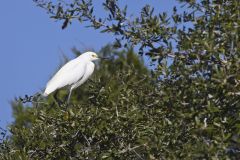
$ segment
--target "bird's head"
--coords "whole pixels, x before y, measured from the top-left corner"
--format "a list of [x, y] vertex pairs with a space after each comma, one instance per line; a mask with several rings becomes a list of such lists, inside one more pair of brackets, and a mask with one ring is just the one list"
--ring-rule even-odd
[[87, 57], [90, 61], [94, 61], [100, 59], [108, 59], [106, 58], [100, 57], [94, 52], [89, 52], [91, 51], [83, 53], [83, 55]]

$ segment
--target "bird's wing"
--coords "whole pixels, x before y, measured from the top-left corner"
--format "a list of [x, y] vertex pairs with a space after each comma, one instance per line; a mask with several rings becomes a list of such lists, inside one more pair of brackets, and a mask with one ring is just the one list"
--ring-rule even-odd
[[88, 62], [86, 66], [85, 72], [82, 78], [80, 79], [79, 80], [79, 81], [72, 86], [72, 89], [76, 88], [85, 82], [92, 74], [94, 70], [95, 64], [92, 62]]
[[51, 79], [47, 84], [46, 89], [44, 93], [46, 95], [50, 94], [51, 93], [57, 89], [69, 85], [76, 83], [77, 81], [83, 77], [85, 71], [86, 65], [86, 63], [80, 63], [75, 59], [74, 59], [65, 64]]

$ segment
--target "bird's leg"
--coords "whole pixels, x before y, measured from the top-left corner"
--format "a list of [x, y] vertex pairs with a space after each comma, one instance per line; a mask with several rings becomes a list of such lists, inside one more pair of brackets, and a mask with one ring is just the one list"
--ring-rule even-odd
[[67, 100], [67, 104], [69, 104], [70, 99], [72, 91], [72, 87], [71, 89], [70, 87], [68, 96]]
[[57, 105], [60, 107], [62, 103], [62, 102], [57, 96], [57, 95], [59, 91], [58, 89], [53, 95], [53, 97], [55, 101], [56, 103], [57, 101]]

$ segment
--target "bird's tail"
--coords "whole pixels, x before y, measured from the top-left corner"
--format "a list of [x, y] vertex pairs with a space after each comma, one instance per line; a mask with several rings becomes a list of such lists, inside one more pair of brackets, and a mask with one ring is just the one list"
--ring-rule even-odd
[[49, 94], [45, 92], [40, 94], [44, 97], [47, 97]]

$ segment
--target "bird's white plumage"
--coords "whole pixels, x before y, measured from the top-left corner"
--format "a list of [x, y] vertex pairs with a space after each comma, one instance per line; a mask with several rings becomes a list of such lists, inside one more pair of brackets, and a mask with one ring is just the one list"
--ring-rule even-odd
[[70, 93], [72, 89], [76, 88], [85, 82], [92, 74], [94, 70], [94, 63], [91, 61], [98, 59], [96, 53], [92, 52], [88, 52], [84, 53], [78, 57], [70, 61], [63, 66], [51, 79], [47, 84], [45, 91], [42, 95], [47, 96], [56, 90], [65, 86], [71, 85], [70, 91]]
[[81, 77], [81, 79], [72, 85], [72, 89], [77, 88], [78, 87], [86, 81], [92, 74], [94, 70], [95, 65], [94, 64], [93, 62], [90, 62], [86, 64], [85, 71], [84, 75]]

